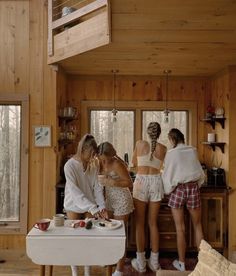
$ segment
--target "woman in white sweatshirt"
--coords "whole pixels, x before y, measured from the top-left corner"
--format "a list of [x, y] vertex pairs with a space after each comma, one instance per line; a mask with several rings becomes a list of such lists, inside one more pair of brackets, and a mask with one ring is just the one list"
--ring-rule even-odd
[[175, 222], [177, 237], [177, 245], [179, 260], [174, 260], [173, 265], [177, 270], [184, 271], [185, 269], [185, 254], [186, 248], [184, 214], [184, 206], [186, 206], [190, 214], [194, 229], [197, 248], [199, 247], [201, 239], [203, 239], [203, 236], [201, 220], [201, 204], [199, 187], [204, 183], [204, 173], [198, 158], [196, 149], [190, 146], [185, 145], [185, 141], [183, 133], [179, 130], [174, 128], [169, 131], [168, 137], [170, 142], [174, 147], [167, 152], [164, 162], [164, 170], [162, 176], [165, 193], [170, 195], [168, 205], [171, 207], [173, 218]]
[[[78, 145], [77, 152], [74, 156], [67, 161], [64, 167], [66, 182], [65, 188], [64, 207], [66, 211], [68, 218], [73, 220], [80, 219], [86, 217], [108, 217], [107, 212], [105, 208], [105, 202], [103, 194], [103, 188], [99, 185], [98, 178], [98, 171], [99, 167], [95, 163], [95, 158], [94, 158], [97, 153], [97, 144], [93, 136], [89, 134], [83, 136]], [[72, 275], [77, 276], [77, 267], [72, 265]], [[89, 267], [85, 267], [85, 271], [84, 275], [89, 276]]]

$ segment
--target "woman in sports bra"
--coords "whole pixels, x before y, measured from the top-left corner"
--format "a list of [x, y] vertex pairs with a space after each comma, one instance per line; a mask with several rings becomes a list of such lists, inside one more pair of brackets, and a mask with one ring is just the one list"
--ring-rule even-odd
[[[127, 223], [130, 213], [134, 211], [133, 199], [129, 188], [132, 188], [132, 181], [127, 169], [126, 163], [118, 156], [117, 157], [116, 151], [111, 143], [107, 142], [103, 142], [98, 147], [98, 156], [101, 166], [101, 175], [99, 175], [99, 182], [106, 187], [105, 188], [106, 207], [110, 218], [113, 218], [118, 220], [122, 220]], [[123, 276], [124, 256], [117, 264], [116, 271], [111, 276]]]
[[[161, 128], [158, 122], [151, 122], [148, 126], [147, 131], [150, 141], [141, 140], [137, 141], [133, 155], [132, 162], [137, 169], [137, 174], [133, 186], [133, 196], [135, 209], [136, 227], [136, 239], [137, 251], [136, 253], [137, 257], [131, 261], [133, 268], [140, 273], [146, 272], [145, 243], [145, 227], [146, 215], [147, 213], [150, 236], [151, 252], [150, 258], [147, 260], [147, 264], [152, 271], [160, 270], [159, 259], [159, 233], [157, 224], [157, 220], [160, 206], [160, 201], [162, 200], [164, 193], [162, 181], [160, 174], [160, 172], [167, 149], [164, 145], [158, 143], [158, 139], [161, 133]], [[147, 208], [149, 212], [145, 212]]]

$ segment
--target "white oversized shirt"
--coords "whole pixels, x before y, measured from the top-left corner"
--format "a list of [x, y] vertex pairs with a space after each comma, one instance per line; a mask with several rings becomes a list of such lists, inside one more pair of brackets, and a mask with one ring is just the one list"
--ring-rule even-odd
[[198, 182], [199, 188], [203, 184], [204, 180], [204, 172], [198, 159], [197, 155], [197, 151], [194, 147], [185, 145], [181, 143], [174, 148], [169, 150], [168, 151], [165, 157], [164, 164], [164, 170], [162, 176], [164, 186], [164, 190], [166, 194], [171, 193], [179, 183]]
[[65, 176], [66, 180], [65, 191], [64, 203], [64, 207], [66, 211], [72, 211], [77, 213], [81, 213], [90, 212], [92, 215], [101, 210], [105, 208], [105, 203], [103, 194], [103, 190], [102, 186], [98, 183], [97, 170], [98, 170], [95, 166], [91, 166], [89, 170], [83, 171], [83, 166], [82, 162], [77, 160], [71, 157], [66, 163], [64, 167]]

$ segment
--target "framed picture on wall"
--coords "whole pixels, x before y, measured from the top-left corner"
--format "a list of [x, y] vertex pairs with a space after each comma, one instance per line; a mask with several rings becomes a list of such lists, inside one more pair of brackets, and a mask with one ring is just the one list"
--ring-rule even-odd
[[38, 126], [34, 126], [34, 145], [37, 147], [51, 147], [51, 126], [45, 125], [40, 125]]

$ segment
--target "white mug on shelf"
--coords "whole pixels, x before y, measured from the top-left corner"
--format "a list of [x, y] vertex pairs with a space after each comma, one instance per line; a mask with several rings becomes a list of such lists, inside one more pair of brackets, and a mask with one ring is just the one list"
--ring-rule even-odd
[[207, 140], [209, 142], [215, 142], [216, 140], [216, 134], [214, 133], [208, 133]]

